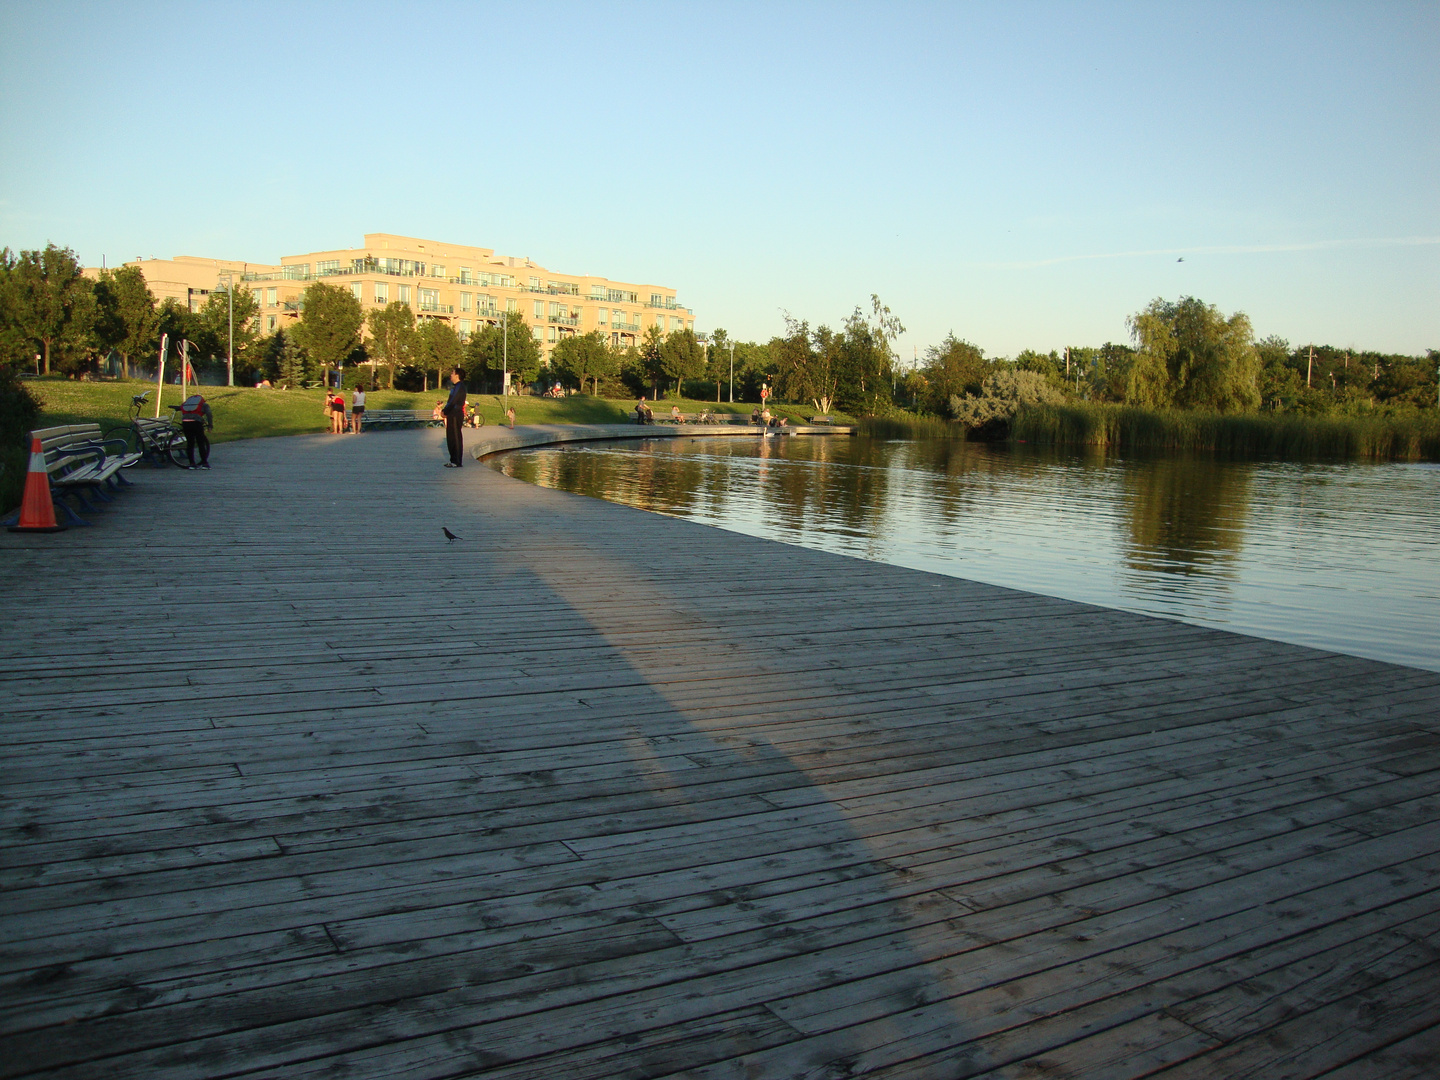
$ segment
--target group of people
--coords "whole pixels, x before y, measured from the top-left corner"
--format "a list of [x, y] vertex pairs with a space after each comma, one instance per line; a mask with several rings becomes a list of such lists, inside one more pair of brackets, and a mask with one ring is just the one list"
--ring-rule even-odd
[[349, 433], [359, 433], [361, 429], [365, 410], [366, 390], [364, 384], [355, 386], [352, 396], [349, 419], [347, 424], [346, 406], [342, 392], [337, 390], [333, 393], [327, 392], [327, 402], [326, 407], [331, 419], [331, 434], [345, 434], [348, 426]]

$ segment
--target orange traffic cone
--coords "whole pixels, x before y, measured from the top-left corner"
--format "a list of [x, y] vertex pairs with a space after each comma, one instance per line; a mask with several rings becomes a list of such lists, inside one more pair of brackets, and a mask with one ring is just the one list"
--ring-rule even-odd
[[25, 531], [48, 532], [61, 531], [67, 527], [57, 524], [49, 484], [44, 452], [39, 438], [33, 437], [22, 505], [17, 524], [9, 525], [9, 531], [16, 532]]

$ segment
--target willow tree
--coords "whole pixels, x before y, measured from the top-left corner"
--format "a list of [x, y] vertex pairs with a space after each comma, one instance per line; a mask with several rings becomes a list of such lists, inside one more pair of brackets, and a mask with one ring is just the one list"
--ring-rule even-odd
[[1126, 398], [1128, 403], [1149, 406], [1173, 405], [1178, 408], [1230, 412], [1253, 410], [1260, 404], [1259, 381], [1260, 363], [1249, 318], [1241, 312], [1227, 318], [1215, 307], [1193, 297], [1184, 297], [1174, 303], [1158, 298], [1127, 321], [1138, 348], [1130, 370]]

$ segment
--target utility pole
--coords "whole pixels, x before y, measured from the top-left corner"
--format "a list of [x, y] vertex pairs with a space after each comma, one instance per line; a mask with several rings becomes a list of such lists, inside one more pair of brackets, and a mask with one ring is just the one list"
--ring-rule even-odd
[[502, 397], [508, 397], [508, 307], [502, 314]]
[[1313, 344], [1309, 346], [1309, 351], [1307, 365], [1307, 389], [1311, 387], [1311, 377], [1313, 366], [1314, 351]]
[[729, 402], [734, 403], [733, 388], [734, 362], [734, 344], [733, 339], [729, 342], [730, 360], [729, 391]]

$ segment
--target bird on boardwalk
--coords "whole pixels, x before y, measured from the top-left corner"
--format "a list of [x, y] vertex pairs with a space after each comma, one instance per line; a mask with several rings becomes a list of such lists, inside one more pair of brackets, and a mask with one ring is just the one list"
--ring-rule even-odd
[[464, 538], [459, 537], [454, 534], [446, 527], [442, 527], [442, 531], [448, 542], [452, 543], [456, 540]]

